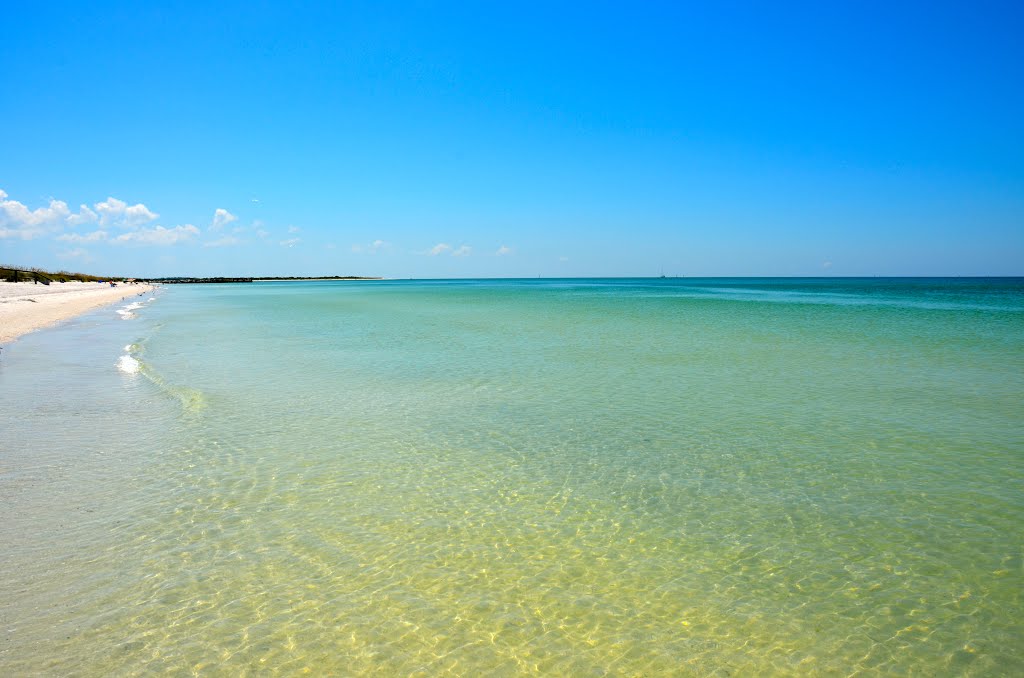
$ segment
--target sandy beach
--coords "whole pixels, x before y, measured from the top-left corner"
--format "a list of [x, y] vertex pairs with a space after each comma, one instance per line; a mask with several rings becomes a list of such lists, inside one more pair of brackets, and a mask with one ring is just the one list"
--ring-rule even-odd
[[95, 308], [138, 296], [153, 290], [153, 286], [141, 284], [118, 284], [117, 288], [105, 283], [72, 282], [44, 284], [0, 282], [0, 342], [7, 342], [21, 335], [76, 316]]

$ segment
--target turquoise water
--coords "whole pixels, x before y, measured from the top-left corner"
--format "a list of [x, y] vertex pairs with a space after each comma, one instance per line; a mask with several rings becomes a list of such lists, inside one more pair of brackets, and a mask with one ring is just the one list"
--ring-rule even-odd
[[123, 320], [112, 307], [10, 344], [0, 360], [0, 675], [273, 674], [392, 675], [1021, 675], [1024, 665], [1024, 280], [615, 279], [593, 280], [315, 282], [168, 287]]

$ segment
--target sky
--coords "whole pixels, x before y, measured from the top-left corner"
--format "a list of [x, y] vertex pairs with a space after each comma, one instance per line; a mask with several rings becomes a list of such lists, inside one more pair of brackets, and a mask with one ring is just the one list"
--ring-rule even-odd
[[133, 276], [364, 275], [402, 278], [616, 276], [1024, 275], [1024, 4], [1008, 2], [679, 3], [249, 2], [234, 3], [3, 3], [0, 16], [0, 264]]

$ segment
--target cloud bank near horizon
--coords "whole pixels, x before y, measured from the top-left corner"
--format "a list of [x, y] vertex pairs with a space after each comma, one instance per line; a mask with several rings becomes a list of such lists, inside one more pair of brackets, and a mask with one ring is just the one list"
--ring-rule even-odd
[[[340, 233], [318, 234], [327, 238], [321, 242], [316, 233], [311, 237], [299, 237], [308, 233], [305, 228], [286, 222], [273, 227], [258, 219], [243, 218], [224, 207], [217, 207], [186, 222], [167, 225], [160, 223], [161, 214], [142, 201], [134, 203], [112, 196], [71, 209], [67, 201], [51, 198], [42, 206], [31, 206], [0, 189], [0, 242], [11, 243], [10, 253], [17, 252], [14, 242], [49, 247], [43, 259], [129, 262], [126, 249], [134, 250], [158, 267], [168, 263], [210, 266], [212, 261], [203, 252], [250, 249], [245, 253], [217, 261], [254, 261], [253, 257], [263, 257], [266, 262], [275, 261], [271, 248], [277, 252], [294, 250], [297, 257], [308, 257], [310, 253], [337, 249], [333, 241]], [[469, 243], [439, 242], [426, 250], [398, 244], [389, 239], [375, 238], [346, 248], [349, 254], [387, 256], [397, 263], [404, 257], [420, 257], [459, 261], [462, 268], [468, 260], [485, 258]], [[496, 243], [483, 250], [493, 258], [509, 257], [517, 252], [512, 246]], [[184, 256], [171, 254], [169, 250], [180, 247]], [[252, 248], [262, 248], [265, 252], [260, 256]], [[449, 274], [467, 269], [449, 269]], [[153, 255], [142, 255], [145, 250], [153, 251]]]

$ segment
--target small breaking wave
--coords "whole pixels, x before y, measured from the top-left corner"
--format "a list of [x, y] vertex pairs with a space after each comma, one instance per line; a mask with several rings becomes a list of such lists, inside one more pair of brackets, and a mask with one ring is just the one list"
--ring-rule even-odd
[[124, 355], [120, 356], [117, 362], [117, 370], [127, 374], [141, 374], [167, 395], [177, 400], [186, 414], [199, 414], [206, 406], [206, 396], [202, 391], [185, 386], [180, 386], [169, 383], [149, 365], [138, 359], [145, 354], [145, 339], [138, 342], [123, 346]]
[[166, 394], [177, 400], [181, 404], [184, 414], [196, 415], [206, 407], [206, 396], [202, 391], [185, 386], [175, 385], [167, 382], [162, 376], [151, 369], [147, 368], [142, 372], [146, 377]]
[[141, 363], [135, 358], [128, 354], [120, 356], [117, 365], [118, 369], [123, 372], [129, 374], [135, 374], [139, 372], [141, 368]]
[[124, 355], [120, 356], [117, 362], [117, 369], [122, 372], [128, 374], [136, 374], [140, 372], [142, 368], [142, 364], [137, 358], [139, 346], [134, 344], [128, 344], [123, 347]]
[[117, 314], [123, 319], [127, 320], [136, 317], [135, 311], [143, 306], [143, 302], [134, 302], [116, 310]]

